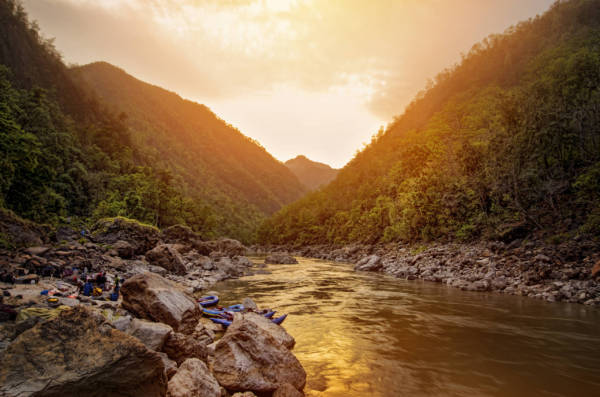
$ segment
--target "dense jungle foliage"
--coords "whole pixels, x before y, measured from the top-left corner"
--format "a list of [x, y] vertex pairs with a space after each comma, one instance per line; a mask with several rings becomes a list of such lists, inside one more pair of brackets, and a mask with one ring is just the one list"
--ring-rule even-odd
[[519, 24], [474, 46], [458, 65], [441, 73], [407, 108], [403, 115], [382, 131], [342, 170], [336, 180], [326, 187], [285, 208], [263, 224], [259, 235], [262, 242], [286, 244], [452, 240], [469, 240], [479, 238], [511, 238], [533, 232], [545, 234], [550, 240], [559, 240], [574, 234], [600, 235], [600, 0], [572, 0], [556, 2], [544, 15]]
[[[185, 140], [180, 146], [198, 145], [203, 139], [201, 128], [211, 131], [212, 139], [205, 142], [205, 150], [193, 156], [189, 150], [165, 155], [164, 149], [173, 149], [178, 136], [165, 140], [164, 135], [172, 134], [148, 127], [153, 120], [149, 117], [147, 123], [129, 123], [130, 119], [139, 120], [139, 114], [126, 115], [130, 109], [106, 105], [99, 100], [92, 87], [73, 75], [78, 73], [66, 67], [51, 42], [42, 38], [35, 23], [31, 23], [19, 2], [14, 0], [0, 0], [0, 207], [6, 208], [27, 219], [42, 223], [82, 225], [106, 216], [124, 216], [160, 227], [182, 223], [188, 225], [208, 238], [227, 235], [247, 242], [252, 240], [257, 226], [266, 215], [299, 197], [303, 189], [295, 177], [261, 147], [218, 119], [205, 107], [185, 101], [171, 93], [168, 111], [184, 113], [189, 118], [180, 120], [177, 126], [185, 129]], [[247, 160], [258, 164], [244, 168]], [[169, 161], [179, 156], [181, 161]], [[233, 165], [229, 157], [238, 162]], [[211, 147], [218, 140], [221, 144]]]

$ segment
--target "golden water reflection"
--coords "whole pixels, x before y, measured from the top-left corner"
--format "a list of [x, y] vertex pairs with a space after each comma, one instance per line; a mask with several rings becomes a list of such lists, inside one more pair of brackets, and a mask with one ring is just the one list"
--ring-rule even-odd
[[236, 303], [248, 295], [262, 307], [269, 307], [290, 315], [283, 325], [297, 340], [294, 352], [307, 371], [308, 377], [305, 392], [307, 396], [487, 396], [592, 396], [600, 393], [600, 310], [579, 305], [551, 304], [524, 298], [492, 294], [468, 293], [431, 283], [407, 282], [378, 274], [354, 273], [350, 266], [321, 261], [301, 259], [299, 265], [273, 265], [268, 268], [269, 274], [260, 274], [218, 284], [216, 288], [226, 303]]

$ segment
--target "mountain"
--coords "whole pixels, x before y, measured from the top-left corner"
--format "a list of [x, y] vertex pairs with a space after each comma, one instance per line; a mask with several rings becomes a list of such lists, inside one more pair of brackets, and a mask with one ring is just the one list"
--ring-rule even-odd
[[16, 0], [0, 0], [0, 139], [0, 205], [27, 219], [55, 224], [70, 222], [88, 223], [103, 217], [124, 216], [161, 227], [184, 223], [207, 237], [227, 236], [251, 242], [257, 227], [265, 217], [304, 194], [305, 189], [291, 172], [258, 144], [219, 118], [205, 106], [181, 98], [175, 94], [140, 81], [106, 62], [67, 69], [52, 43], [41, 36], [36, 24], [29, 22], [23, 7]]
[[329, 243], [414, 241], [493, 239], [509, 240], [535, 233], [557, 242], [582, 234], [600, 237], [600, 0], [571, 0], [556, 2], [545, 14], [510, 27], [505, 33], [492, 35], [474, 46], [459, 64], [440, 73], [432, 85], [418, 95], [401, 116], [374, 137], [371, 143], [347, 164], [332, 183], [280, 211], [261, 227], [260, 240], [266, 243], [305, 245]]
[[271, 214], [283, 206], [297, 199], [305, 193], [305, 189], [296, 178], [283, 164], [272, 157], [264, 148], [218, 117], [206, 106], [184, 99], [169, 91], [138, 80], [120, 69], [105, 62], [99, 62], [72, 69], [72, 73], [76, 80], [89, 87], [111, 111], [125, 115], [124, 122], [129, 127], [134, 144], [156, 163], [175, 172], [184, 182], [192, 195], [203, 198], [224, 215], [223, 222], [231, 222], [248, 211], [241, 208], [234, 209], [228, 204], [252, 206], [262, 216]]
[[311, 191], [329, 183], [337, 176], [339, 170], [333, 168], [326, 164], [313, 161], [302, 155], [300, 155], [295, 158], [288, 160], [283, 164], [290, 169], [303, 185], [307, 187]]

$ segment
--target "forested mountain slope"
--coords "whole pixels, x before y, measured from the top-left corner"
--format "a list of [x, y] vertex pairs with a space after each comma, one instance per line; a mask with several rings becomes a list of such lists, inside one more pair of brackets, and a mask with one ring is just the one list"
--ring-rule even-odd
[[545, 14], [510, 28], [503, 34], [493, 35], [474, 46], [458, 65], [439, 74], [431, 86], [419, 94], [401, 116], [373, 138], [372, 142], [347, 165], [330, 185], [285, 208], [264, 224], [260, 234], [263, 242], [298, 244], [435, 240], [468, 240], [478, 238], [512, 238], [536, 232], [559, 240], [575, 234], [600, 235], [600, 0], [569, 0], [555, 3]]
[[[139, 101], [129, 107], [123, 102], [105, 104], [83, 80], [81, 69], [73, 71], [66, 67], [51, 42], [42, 38], [36, 25], [29, 22], [23, 8], [15, 0], [0, 0], [0, 206], [36, 222], [83, 224], [107, 216], [125, 216], [161, 227], [184, 223], [208, 237], [224, 235], [250, 241], [259, 222], [268, 214], [302, 194], [303, 187], [285, 166], [271, 157], [265, 150], [217, 118], [206, 108], [137, 81], [111, 66], [95, 65], [121, 78], [118, 83], [127, 85], [123, 98], [134, 100], [141, 93], [149, 105], [138, 110]], [[156, 108], [156, 95], [165, 100], [164, 107]]]
[[102, 100], [106, 104], [117, 113], [123, 113], [127, 116], [125, 122], [130, 128], [134, 142], [156, 160], [173, 169], [184, 178], [191, 191], [208, 197], [216, 191], [244, 200], [268, 214], [297, 199], [304, 193], [304, 189], [292, 173], [280, 162], [275, 159], [261, 146], [218, 117], [205, 106], [186, 100], [171, 92], [138, 80], [108, 63], [99, 62], [73, 69], [73, 73], [80, 79], [86, 82]]
[[338, 174], [339, 170], [333, 168], [326, 164], [313, 161], [302, 155], [301, 155], [289, 160], [284, 163], [296, 176], [304, 186], [311, 190], [315, 190], [331, 182]]

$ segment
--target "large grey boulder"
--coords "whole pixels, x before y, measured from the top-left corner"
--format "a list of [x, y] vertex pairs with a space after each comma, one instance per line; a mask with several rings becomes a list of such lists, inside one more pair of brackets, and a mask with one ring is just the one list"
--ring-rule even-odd
[[306, 381], [306, 373], [300, 363], [282, 341], [288, 340], [287, 344], [290, 345], [289, 339], [273, 333], [269, 324], [274, 325], [268, 320], [254, 313], [236, 313], [233, 322], [229, 327], [223, 338], [219, 340], [215, 348], [213, 371], [219, 383], [227, 389], [233, 391], [250, 391], [264, 393], [274, 392], [283, 384], [288, 383], [298, 390], [302, 390]]
[[208, 353], [208, 349], [206, 344], [198, 340], [192, 335], [188, 336], [177, 332], [174, 332], [169, 334], [165, 342], [162, 350], [167, 354], [170, 359], [174, 361], [180, 366], [186, 359], [193, 358], [204, 360], [206, 360]]
[[92, 228], [92, 237], [94, 242], [108, 244], [112, 245], [119, 241], [126, 241], [132, 246], [136, 255], [141, 255], [153, 248], [159, 242], [159, 230], [153, 226], [142, 224], [137, 221], [121, 217], [114, 218], [105, 218], [98, 221]]
[[133, 319], [130, 327], [127, 331], [127, 333], [137, 338], [148, 348], [152, 350], [159, 351], [161, 350], [169, 334], [173, 331], [172, 327], [166, 324], [137, 319]]
[[160, 244], [145, 254], [146, 260], [152, 265], [161, 267], [174, 274], [183, 275], [186, 273], [186, 268], [183, 257], [176, 249], [174, 245], [170, 244]]
[[265, 264], [297, 264], [298, 262], [295, 258], [287, 253], [273, 253], [269, 255], [268, 255], [265, 260]]
[[40, 323], [18, 336], [0, 355], [0, 396], [43, 396], [47, 397], [70, 396], [148, 396], [152, 397], [165, 396], [167, 385], [163, 362], [158, 354], [148, 349], [136, 339], [111, 327], [102, 316], [80, 306], [70, 310], [65, 310], [57, 317]]
[[355, 271], [376, 271], [382, 268], [382, 264], [381, 259], [378, 255], [371, 255], [363, 258], [355, 264]]
[[168, 324], [176, 331], [188, 334], [193, 332], [201, 316], [201, 312], [197, 303], [193, 298], [182, 291], [172, 282], [154, 273], [146, 272], [132, 277], [123, 283], [121, 290], [123, 298], [122, 307], [140, 318]]
[[170, 380], [168, 384], [168, 388], [167, 397], [221, 397], [221, 389], [219, 384], [207, 367], [205, 363], [198, 359], [194, 358], [190, 358], [181, 364], [176, 374]]

